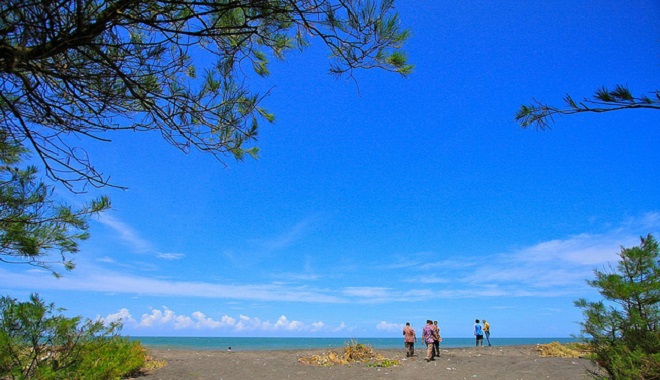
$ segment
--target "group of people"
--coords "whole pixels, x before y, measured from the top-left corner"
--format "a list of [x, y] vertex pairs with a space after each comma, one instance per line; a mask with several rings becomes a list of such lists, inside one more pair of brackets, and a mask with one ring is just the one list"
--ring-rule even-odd
[[483, 327], [480, 323], [479, 319], [475, 319], [474, 333], [476, 340], [476, 346], [483, 346], [484, 335], [485, 336], [489, 347], [491, 346], [490, 337], [490, 325], [484, 318], [483, 323]]
[[[439, 348], [439, 344], [442, 340], [437, 322], [438, 321], [427, 320], [422, 332], [422, 340], [427, 345], [426, 362], [433, 360], [440, 355]], [[476, 346], [483, 346], [484, 335], [485, 336], [489, 346], [491, 346], [490, 337], [490, 324], [485, 320], [483, 320], [483, 326], [477, 318], [474, 327], [474, 333], [476, 340]], [[415, 331], [411, 326], [409, 322], [407, 322], [403, 330], [404, 341], [406, 352], [406, 357], [412, 357], [414, 354], [414, 346], [417, 341], [417, 337]]]
[[[439, 344], [442, 340], [437, 322], [438, 321], [427, 320], [423, 330], [422, 340], [427, 345], [426, 362], [434, 360], [434, 358], [440, 355], [439, 350]], [[406, 351], [406, 357], [412, 357], [414, 354], [414, 345], [417, 340], [415, 330], [411, 327], [409, 322], [407, 322], [403, 330], [404, 339]]]

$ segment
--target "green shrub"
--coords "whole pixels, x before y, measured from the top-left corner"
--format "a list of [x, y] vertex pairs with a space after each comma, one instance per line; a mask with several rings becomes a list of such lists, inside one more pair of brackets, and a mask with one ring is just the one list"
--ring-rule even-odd
[[145, 357], [144, 350], [139, 342], [130, 342], [128, 338], [116, 336], [106, 338], [97, 338], [82, 345], [80, 360], [75, 367], [68, 371], [68, 379], [120, 379], [127, 376], [137, 375], [145, 363]]
[[657, 353], [653, 354], [645, 351], [639, 348], [632, 348], [626, 344], [618, 342], [607, 345], [599, 345], [596, 352], [597, 361], [606, 372], [608, 374], [604, 376], [595, 375], [596, 378], [623, 379], [631, 379], [654, 380], [660, 379], [660, 354]]
[[616, 268], [605, 271], [595, 270], [596, 279], [587, 281], [589, 285], [597, 289], [605, 300], [590, 302], [584, 299], [577, 300], [574, 304], [583, 310], [585, 321], [581, 324], [583, 333], [592, 350], [594, 360], [603, 371], [592, 371], [593, 378], [621, 380], [635, 379], [648, 380], [660, 380], [660, 249], [656, 240], [650, 234], [645, 238], [641, 238], [641, 246], [630, 248], [622, 248]]
[[67, 318], [60, 314], [61, 309], [55, 309], [54, 304], [46, 304], [34, 293], [28, 302], [20, 302], [8, 297], [0, 297], [0, 379], [33, 379], [110, 380], [136, 374], [144, 364], [146, 355], [139, 342], [131, 342], [126, 338], [117, 335], [122, 324], [116, 323], [105, 326], [102, 322], [88, 320], [81, 324], [81, 317]]

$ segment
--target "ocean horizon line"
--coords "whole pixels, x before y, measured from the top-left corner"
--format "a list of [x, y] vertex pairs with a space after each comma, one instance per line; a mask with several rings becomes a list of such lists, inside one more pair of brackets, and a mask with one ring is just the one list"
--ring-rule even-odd
[[[330, 337], [326, 338], [320, 337], [191, 337], [159, 336], [128, 336], [131, 340], [140, 341], [146, 348], [192, 350], [243, 350], [287, 350], [310, 349], [334, 349], [343, 347], [354, 342], [371, 346], [376, 349], [398, 349], [404, 346], [403, 337], [367, 337], [363, 338], [357, 337]], [[546, 344], [554, 342], [565, 343], [579, 342], [579, 338], [569, 337], [504, 338], [491, 337], [491, 345], [496, 346], [512, 346]], [[440, 347], [449, 348], [465, 348], [476, 346], [474, 337], [444, 337]], [[424, 346], [420, 338], [416, 344], [420, 347]]]
[[[199, 338], [200, 339], [254, 339], [345, 339], [349, 340], [372, 339], [399, 339], [399, 337], [394, 337], [390, 336], [386, 337], [378, 336], [348, 337], [326, 336], [316, 336], [312, 337], [306, 336], [232, 336], [228, 335], [224, 336], [217, 336], [173, 335], [148, 335], [126, 334], [121, 334], [122, 336], [130, 338], [177, 338], [186, 339], [190, 338], [195, 339]], [[580, 339], [572, 336], [566, 336], [562, 337], [558, 336], [519, 337], [513, 336], [498, 336], [497, 339]], [[443, 337], [443, 339], [474, 339], [474, 337], [456, 336], [450, 337]], [[404, 339], [402, 335], [400, 339]]]

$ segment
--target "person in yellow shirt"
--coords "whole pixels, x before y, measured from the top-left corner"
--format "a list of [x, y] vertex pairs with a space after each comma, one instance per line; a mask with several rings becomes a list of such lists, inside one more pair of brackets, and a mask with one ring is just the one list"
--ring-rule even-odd
[[483, 322], [483, 329], [485, 336], [486, 339], [488, 343], [488, 346], [491, 346], [490, 337], [490, 326], [488, 322], [484, 319]]

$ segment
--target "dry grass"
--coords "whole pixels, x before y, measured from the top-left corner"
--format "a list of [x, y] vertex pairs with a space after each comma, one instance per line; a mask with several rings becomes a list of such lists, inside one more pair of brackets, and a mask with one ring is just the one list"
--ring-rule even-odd
[[573, 358], [583, 358], [591, 356], [591, 351], [588, 345], [584, 343], [573, 343], [561, 344], [558, 342], [552, 342], [548, 344], [537, 345], [537, 350], [542, 357], [550, 357]]
[[164, 360], [155, 360], [152, 355], [147, 354], [145, 349], [145, 362], [142, 368], [143, 371], [148, 372], [157, 369], [165, 367], [168, 363]]
[[299, 363], [307, 365], [323, 366], [344, 365], [352, 363], [367, 363], [371, 366], [388, 367], [395, 366], [400, 364], [398, 360], [387, 359], [381, 355], [374, 352], [371, 346], [362, 344], [352, 341], [344, 349], [342, 355], [333, 350], [320, 355], [315, 355], [308, 357], [302, 357], [298, 359]]

